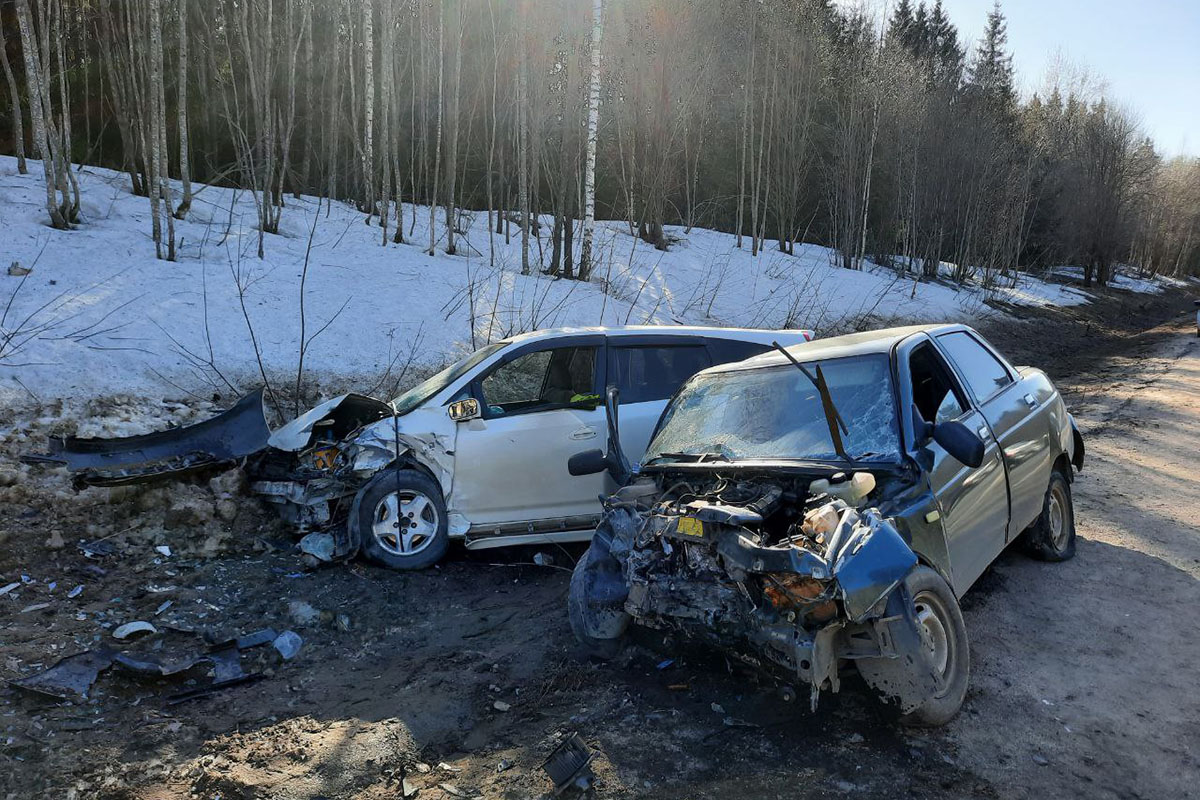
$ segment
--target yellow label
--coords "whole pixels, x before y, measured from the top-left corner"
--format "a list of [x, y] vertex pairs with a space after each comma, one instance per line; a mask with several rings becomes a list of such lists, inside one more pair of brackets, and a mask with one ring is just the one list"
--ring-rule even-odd
[[678, 520], [677, 531], [680, 535], [703, 538], [704, 534], [702, 522], [698, 519], [689, 517], [682, 517]]

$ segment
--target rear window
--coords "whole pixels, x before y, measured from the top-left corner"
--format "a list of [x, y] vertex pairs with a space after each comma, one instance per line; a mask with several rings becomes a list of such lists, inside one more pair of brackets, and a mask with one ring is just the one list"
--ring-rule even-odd
[[610, 346], [610, 356], [608, 381], [619, 388], [621, 404], [667, 400], [692, 375], [712, 365], [706, 349], [701, 345], [615, 347]]

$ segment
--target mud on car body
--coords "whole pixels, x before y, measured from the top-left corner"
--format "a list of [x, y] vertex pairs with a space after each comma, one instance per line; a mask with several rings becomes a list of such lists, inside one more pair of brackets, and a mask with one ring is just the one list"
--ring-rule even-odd
[[[1082, 468], [1082, 441], [1053, 384], [1038, 370], [1012, 367], [976, 333], [962, 326], [927, 326], [873, 332], [822, 340], [702, 372], [685, 384], [666, 410], [642, 461], [605, 503], [605, 518], [573, 575], [568, 607], [576, 638], [599, 656], [618, 649], [631, 623], [715, 647], [782, 681], [809, 686], [814, 707], [820, 691], [839, 689], [839, 665], [853, 661], [866, 681], [915, 723], [942, 724], [955, 715], [966, 695], [970, 653], [958, 599], [1008, 543], [1020, 537], [1032, 554], [1051, 561], [1069, 558], [1075, 549], [1070, 494], [1071, 464]], [[622, 453], [580, 455], [569, 465], [573, 472], [622, 471]]]

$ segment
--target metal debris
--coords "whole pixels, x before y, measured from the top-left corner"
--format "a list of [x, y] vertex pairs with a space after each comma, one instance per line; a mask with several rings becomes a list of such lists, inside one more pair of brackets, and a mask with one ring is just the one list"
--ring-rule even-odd
[[576, 732], [567, 737], [550, 755], [541, 767], [555, 784], [554, 795], [558, 795], [573, 785], [586, 792], [594, 780], [594, 774], [589, 767], [594, 755], [582, 737]]

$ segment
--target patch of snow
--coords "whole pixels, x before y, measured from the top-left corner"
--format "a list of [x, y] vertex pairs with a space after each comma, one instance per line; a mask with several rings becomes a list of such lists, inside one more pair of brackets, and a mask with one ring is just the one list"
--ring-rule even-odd
[[[1016, 287], [989, 291], [924, 281], [869, 262], [860, 270], [841, 269], [828, 247], [797, 244], [795, 256], [783, 254], [771, 240], [755, 258], [728, 233], [669, 226], [670, 249], [662, 253], [631, 235], [627, 224], [615, 220], [598, 223], [592, 281], [554, 280], [539, 271], [550, 260], [549, 219], [542, 219], [542, 242], [531, 241], [532, 276], [520, 275], [520, 231], [514, 223], [510, 242], [490, 232], [486, 211], [461, 213], [459, 256], [445, 255], [444, 214], [435, 214], [435, 254], [429, 255], [429, 208], [404, 205], [404, 244], [383, 243], [384, 232], [350, 204], [288, 197], [279, 234], [265, 236], [263, 259], [259, 259], [254, 199], [248, 192], [208, 186], [197, 193], [187, 220], [177, 221], [178, 261], [157, 261], [151, 239], [149, 201], [131, 194], [125, 174], [87, 166], [78, 172], [83, 200], [82, 221], [72, 232], [47, 227], [40, 170], [33, 162], [27, 175], [18, 175], [13, 157], [0, 156], [0, 204], [6, 224], [0, 249], [0, 401], [64, 399], [77, 405], [92, 396], [221, 398], [219, 405], [261, 382], [260, 367], [277, 383], [293, 384], [300, 352], [300, 283], [310, 236], [312, 243], [304, 292], [305, 376], [327, 394], [346, 387], [367, 393], [386, 392], [403, 372], [410, 379], [496, 339], [538, 328], [569, 325], [696, 324], [815, 329], [821, 335], [894, 322], [972, 320], [997, 313], [984, 302], [994, 297], [1014, 304], [1067, 305], [1088, 300], [1081, 291], [1022, 275]], [[120, 407], [94, 435], [137, 433], [153, 421], [131, 401], [124, 425]], [[189, 413], [164, 406], [157, 421], [181, 424]], [[24, 278], [6, 273], [11, 261], [33, 270]]]

